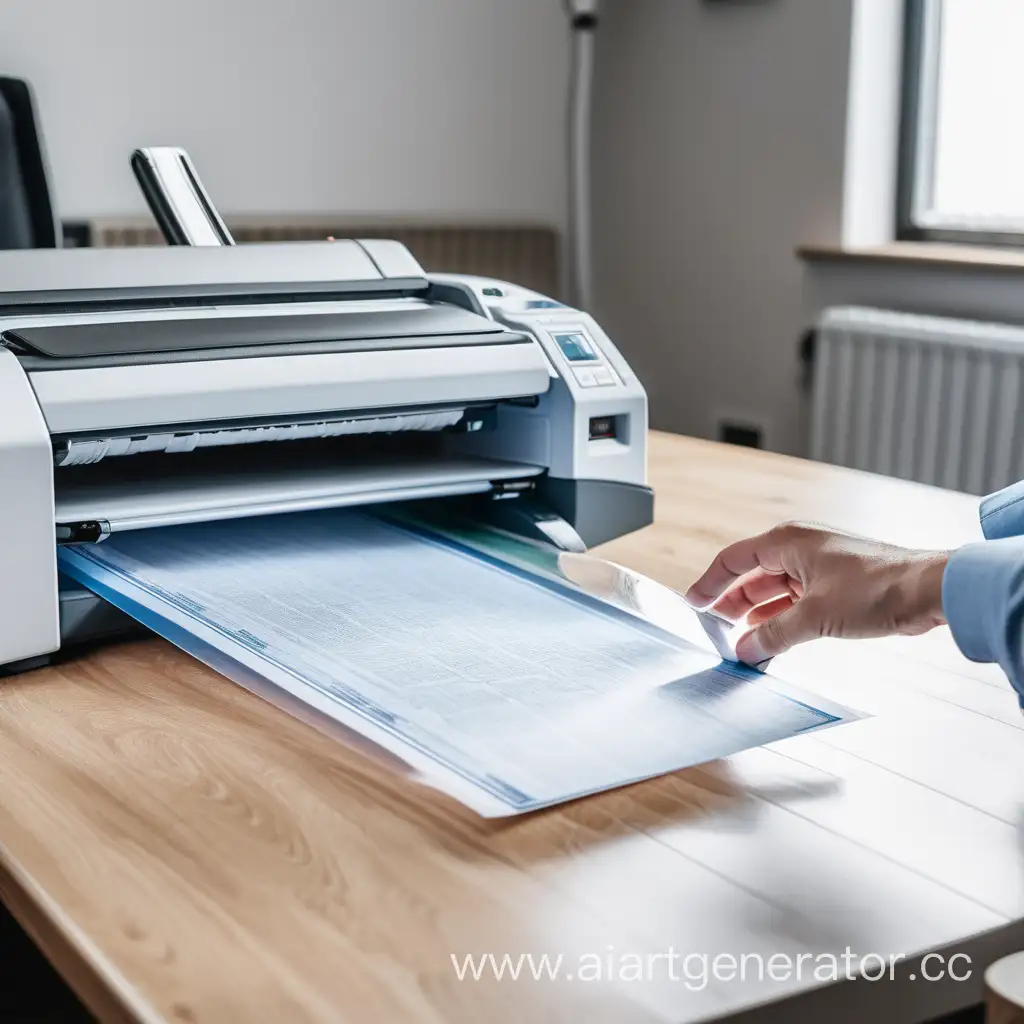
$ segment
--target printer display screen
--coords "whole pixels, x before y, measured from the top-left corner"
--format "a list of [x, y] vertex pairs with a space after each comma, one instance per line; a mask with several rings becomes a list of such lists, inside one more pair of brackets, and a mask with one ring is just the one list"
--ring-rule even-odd
[[580, 333], [554, 335], [555, 340], [559, 346], [567, 360], [571, 362], [591, 361], [599, 359], [586, 336]]

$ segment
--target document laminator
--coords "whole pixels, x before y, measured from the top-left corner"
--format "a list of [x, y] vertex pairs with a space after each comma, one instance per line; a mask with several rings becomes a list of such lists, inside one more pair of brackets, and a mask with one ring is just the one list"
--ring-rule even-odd
[[233, 245], [181, 151], [142, 151], [135, 169], [169, 243], [167, 248], [38, 250], [0, 253], [0, 470], [8, 527], [0, 536], [0, 673], [42, 663], [60, 648], [121, 631], [128, 620], [94, 595], [57, 576], [56, 544], [98, 542], [117, 531], [320, 508], [430, 499], [458, 504], [461, 512], [575, 551], [642, 527], [653, 519], [653, 497], [646, 485], [647, 396], [620, 353], [589, 315], [503, 281], [425, 273], [402, 244], [381, 240]]

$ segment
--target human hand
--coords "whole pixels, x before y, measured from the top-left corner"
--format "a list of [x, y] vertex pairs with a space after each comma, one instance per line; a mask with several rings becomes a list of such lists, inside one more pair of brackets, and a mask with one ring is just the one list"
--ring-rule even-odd
[[749, 628], [735, 645], [738, 658], [754, 666], [805, 641], [821, 637], [868, 638], [895, 634], [918, 635], [945, 623], [942, 607], [942, 579], [949, 552], [917, 551], [847, 535], [825, 528], [791, 522], [725, 548], [685, 595], [689, 603], [735, 622], [745, 618]]

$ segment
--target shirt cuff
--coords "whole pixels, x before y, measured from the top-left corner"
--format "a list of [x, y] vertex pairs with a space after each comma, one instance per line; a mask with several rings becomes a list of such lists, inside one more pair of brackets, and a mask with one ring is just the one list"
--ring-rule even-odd
[[943, 575], [942, 590], [943, 611], [957, 645], [966, 658], [976, 662], [998, 662], [998, 640], [1005, 627], [1005, 596], [1012, 587], [1014, 577], [1019, 574], [1021, 561], [1024, 556], [1024, 538], [1009, 538], [1001, 540], [970, 544], [955, 551], [950, 557]]
[[957, 646], [963, 654], [974, 662], [994, 662], [996, 658], [992, 650], [992, 603], [988, 596], [1007, 571], [1006, 555], [999, 551], [997, 541], [984, 544], [969, 544], [953, 552], [942, 575], [942, 609]]

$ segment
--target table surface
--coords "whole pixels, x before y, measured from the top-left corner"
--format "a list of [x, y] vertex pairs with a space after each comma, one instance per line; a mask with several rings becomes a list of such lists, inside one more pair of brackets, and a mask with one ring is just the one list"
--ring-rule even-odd
[[[1021, 788], [1024, 771], [1024, 718], [998, 669], [968, 664], [944, 629], [923, 638], [811, 644], [775, 661], [773, 672], [871, 715], [868, 719], [510, 821], [488, 822], [399, 776], [372, 756], [329, 739], [156, 639], [115, 645], [61, 665], [5, 680], [0, 690], [0, 894], [100, 1019], [191, 1022], [696, 1021], [747, 1011], [751, 1019], [896, 1019], [918, 1019], [980, 998], [984, 961], [1024, 947]], [[739, 448], [653, 433], [649, 468], [657, 496], [657, 524], [605, 547], [604, 554], [677, 588], [686, 587], [724, 543], [790, 518], [812, 519], [920, 547], [947, 547], [980, 538], [974, 498]], [[800, 955], [841, 954], [849, 947], [854, 954], [907, 955], [901, 969], [928, 950], [965, 951], [975, 959], [970, 982], [890, 980], [832, 985], [791, 967]], [[452, 954], [562, 955], [559, 980], [457, 980]], [[745, 979], [730, 979], [727, 960], [706, 976], [700, 958], [747, 955]], [[792, 957], [790, 971], [756, 976], [772, 955]]]

